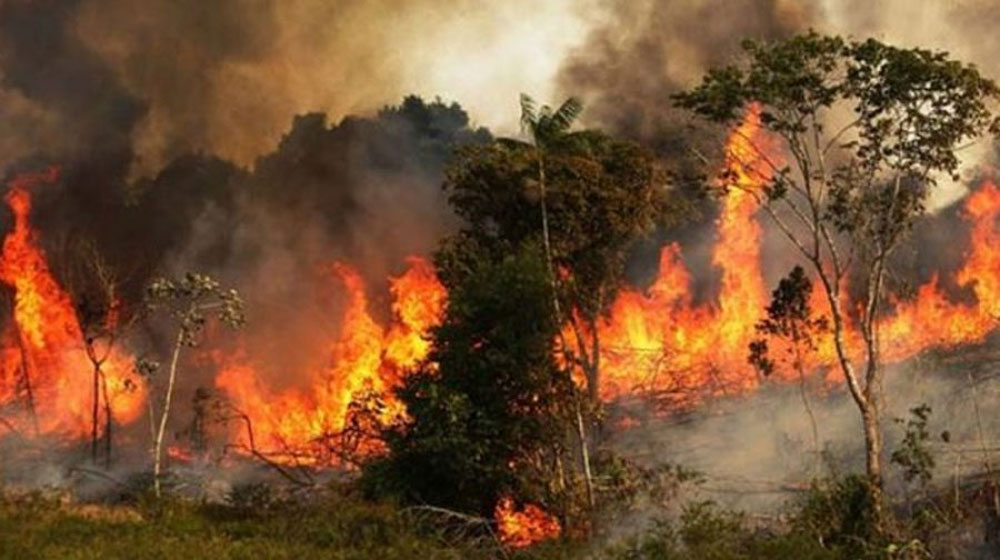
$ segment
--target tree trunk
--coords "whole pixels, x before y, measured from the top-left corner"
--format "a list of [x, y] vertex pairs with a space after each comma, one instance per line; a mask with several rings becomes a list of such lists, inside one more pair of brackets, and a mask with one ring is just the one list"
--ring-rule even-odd
[[881, 531], [884, 527], [883, 519], [882, 466], [881, 462], [882, 446], [882, 438], [878, 407], [879, 401], [877, 377], [878, 357], [873, 337], [865, 335], [867, 359], [865, 388], [861, 386], [844, 339], [845, 326], [836, 286], [831, 284], [824, 270], [817, 265], [830, 304], [833, 323], [833, 334], [839, 364], [848, 386], [851, 395], [861, 413], [865, 443], [866, 463], [866, 471], [877, 530]]
[[20, 329], [18, 329], [18, 341], [21, 359], [22, 381], [26, 396], [29, 414], [32, 420], [35, 435], [39, 436], [40, 430], [33, 390], [29, 365], [29, 358]]
[[[883, 395], [881, 384], [881, 360], [878, 329], [879, 306], [884, 272], [884, 263], [888, 253], [879, 244], [879, 253], [871, 265], [868, 284], [868, 299], [862, 318], [862, 335], [865, 341], [866, 358], [865, 393], [865, 401], [867, 406], [862, 409], [862, 417], [864, 425], [866, 449], [866, 464], [877, 530], [881, 531], [885, 529], [882, 477], [882, 453], [883, 449], [880, 416]], [[897, 191], [899, 182], [897, 178]]]
[[169, 374], [167, 390], [165, 395], [164, 406], [160, 418], [159, 426], [154, 444], [154, 490], [157, 498], [161, 497], [162, 446], [169, 414], [175, 384], [177, 367], [180, 353], [183, 343], [184, 332], [182, 327], [179, 332], [174, 346]]
[[101, 381], [105, 413], [105, 429], [104, 438], [105, 468], [110, 468], [111, 462], [113, 435], [113, 418], [111, 405], [109, 395], [107, 378], [102, 371], [101, 376]]
[[866, 460], [866, 472], [872, 483], [880, 487], [882, 482], [882, 468], [881, 464], [882, 444], [882, 436], [880, 426], [879, 417], [876, 407], [870, 405], [862, 410], [862, 418], [865, 438]]
[[96, 464], [98, 456], [98, 428], [100, 404], [100, 385], [99, 381], [100, 373], [100, 367], [98, 363], [94, 361], [92, 396], [92, 412], [91, 441], [91, 446], [92, 462]]
[[588, 328], [591, 334], [591, 342], [590, 361], [587, 374], [589, 395], [591, 400], [595, 404], [599, 402], [600, 395], [599, 391], [600, 383], [600, 352], [599, 335], [597, 329], [596, 319], [592, 318], [588, 320]]
[[[546, 180], [543, 156], [540, 149], [536, 148], [539, 168], [539, 185], [542, 228], [543, 246], [552, 295], [554, 315], [559, 329], [563, 328], [563, 320], [558, 291], [558, 284], [551, 247], [546, 200]], [[577, 401], [576, 408], [578, 439], [580, 443], [581, 460], [584, 472], [588, 504], [592, 510], [595, 504], [587, 435], [580, 405]]]
[[578, 399], [576, 405], [576, 414], [578, 434], [581, 447], [581, 457], [583, 465], [585, 480], [585, 485], [588, 505], [592, 510], [595, 505], [595, 500], [592, 475], [590, 463], [587, 436], [584, 427], [584, 420]]
[[869, 490], [872, 503], [874, 520], [878, 531], [882, 531], [885, 527], [882, 482], [882, 464], [881, 460], [883, 445], [880, 421], [877, 406], [871, 404], [862, 410], [862, 417], [865, 439], [866, 461], [866, 469], [869, 485]]

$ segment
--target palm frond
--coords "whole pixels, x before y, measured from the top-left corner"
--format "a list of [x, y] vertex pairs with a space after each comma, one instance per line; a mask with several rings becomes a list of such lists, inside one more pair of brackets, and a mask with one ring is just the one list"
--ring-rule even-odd
[[521, 113], [520, 122], [523, 132], [533, 132], [538, 120], [537, 107], [535, 100], [527, 94], [522, 93], [520, 96]]
[[582, 102], [577, 97], [569, 97], [551, 116], [551, 121], [550, 125], [554, 133], [562, 133], [567, 131], [571, 127], [582, 112], [583, 108]]

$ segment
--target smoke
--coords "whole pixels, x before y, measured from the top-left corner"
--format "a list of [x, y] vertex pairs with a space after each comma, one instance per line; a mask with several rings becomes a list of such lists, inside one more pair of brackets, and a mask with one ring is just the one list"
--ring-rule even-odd
[[618, 134], [638, 139], [655, 148], [671, 154], [683, 140], [682, 113], [673, 108], [670, 95], [697, 82], [708, 68], [731, 62], [743, 39], [774, 39], [804, 27], [811, 18], [811, 11], [798, 3], [775, 0], [741, 0], [734, 2], [715, 0], [692, 0], [677, 2], [660, 2], [649, 0], [634, 2], [610, 0], [603, 3], [599, 25], [592, 29], [583, 45], [573, 50], [564, 62], [558, 77], [559, 90], [581, 96], [588, 108], [586, 115], [589, 124], [606, 128]]
[[[591, 15], [594, 23], [585, 41], [570, 52], [556, 77], [557, 89], [563, 96], [578, 95], [585, 103], [584, 123], [639, 142], [657, 153], [676, 180], [679, 196], [691, 197], [700, 190], [705, 157], [715, 169], [720, 166], [726, 131], [718, 127], [700, 125], [672, 103], [671, 95], [698, 82], [707, 68], [733, 62], [743, 39], [777, 39], [806, 26], [814, 12], [800, 3], [777, 0], [687, 0], [678, 2], [605, 0]], [[653, 242], [639, 247], [632, 260], [631, 273], [638, 283], [651, 279], [651, 265], [655, 266], [659, 248], [664, 242], [679, 241], [684, 247], [685, 264], [697, 280], [693, 288], [696, 302], [711, 299], [717, 292], [719, 277], [711, 262], [711, 248], [714, 241], [712, 224], [716, 209], [708, 197], [698, 205], [703, 218], [662, 233]]]
[[[864, 443], [860, 415], [847, 390], [838, 389], [839, 381], [816, 375], [805, 379], [807, 405], [797, 383], [765, 384], [752, 398], [738, 397], [719, 399], [685, 415], [646, 419], [642, 425], [622, 433], [613, 443], [616, 449], [647, 464], [677, 464], [701, 473], [704, 481], [689, 498], [711, 499], [727, 507], [759, 512], [775, 512], [805, 494], [814, 479], [864, 471]], [[984, 472], [984, 457], [992, 457], [990, 434], [998, 433], [1000, 424], [993, 415], [982, 414], [1000, 391], [994, 372], [998, 360], [995, 338], [982, 347], [934, 354], [915, 362], [887, 368], [885, 385], [888, 402], [882, 413], [888, 490], [901, 497], [917, 488], [902, 478], [902, 469], [887, 461], [893, 450], [898, 449], [914, 407], [926, 404], [932, 409], [926, 428], [930, 438], [924, 443], [935, 459], [932, 484], [945, 489], [964, 484]], [[819, 438], [814, 438], [811, 422], [815, 421]]]
[[518, 92], [544, 81], [560, 59], [559, 53], [574, 36], [570, 2], [547, 3], [540, 7], [528, 2], [485, 4], [468, 0], [445, 4], [428, 0], [402, 3], [390, 0], [328, 2], [319, 0], [231, 0], [207, 3], [194, 0], [145, 2], [141, 6], [127, 0], [91, 0], [82, 4], [74, 27], [83, 41], [106, 61], [129, 92], [149, 103], [149, 111], [134, 132], [137, 175], [153, 173], [175, 156], [186, 151], [207, 151], [246, 166], [274, 147], [292, 115], [321, 110], [336, 120], [348, 114], [368, 113], [405, 94], [439, 95], [462, 100], [489, 124], [510, 120]]
[[74, 35], [65, 31], [72, 19], [77, 2], [43, 3], [8, 1], [0, 4], [0, 98], [10, 102], [4, 104], [4, 126], [0, 141], [11, 149], [0, 157], [0, 165], [10, 164], [12, 155], [30, 155], [40, 152], [48, 156], [87, 161], [94, 168], [100, 167], [103, 174], [113, 176], [118, 167], [127, 163], [131, 129], [144, 113], [143, 104], [120, 87], [109, 68]]
[[[588, 103], [587, 123], [637, 139], [659, 151], [673, 167], [683, 169], [692, 150], [711, 156], [718, 152], [720, 131], [708, 129], [692, 133], [690, 116], [672, 107], [670, 95], [697, 83], [709, 68], [734, 62], [743, 39], [770, 40], [811, 29], [859, 39], [874, 37], [894, 45], [947, 51], [957, 59], [975, 64], [989, 77], [1000, 77], [1000, 64], [994, 55], [1000, 45], [993, 30], [1000, 19], [1000, 12], [990, 0], [963, 0], [948, 2], [894, 0], [874, 3], [857, 0], [824, 0], [810, 4], [777, 0], [742, 0], [735, 2], [708, 0], [626, 2], [610, 0], [603, 3], [585, 42], [569, 53], [556, 79], [560, 93], [581, 95]], [[963, 149], [961, 181], [942, 178], [940, 187], [933, 192], [929, 207], [941, 209], [966, 194], [969, 179], [981, 171], [981, 164], [993, 161], [995, 146], [985, 139]]]
[[415, 98], [371, 117], [339, 120], [346, 113], [360, 110], [372, 114], [407, 88], [406, 77], [437, 51], [434, 41], [423, 41], [423, 33], [466, 26], [471, 32], [525, 24], [504, 19], [505, 10], [460, 10], [452, 18], [428, 1], [399, 10], [390, 2], [154, 2], [141, 5], [117, 0], [78, 0], [53, 4], [7, 0], [0, 2], [0, 110], [0, 168], [9, 173], [54, 162], [63, 168], [63, 185], [37, 193], [35, 219], [51, 252], [72, 249], [74, 239], [94, 240], [129, 283], [127, 295], [135, 296], [152, 273], [200, 269], [232, 277], [251, 269], [264, 276], [262, 263], [279, 261], [272, 253], [281, 246], [287, 262], [306, 262], [316, 257], [339, 258], [363, 264], [371, 276], [381, 278], [407, 254], [427, 254], [451, 221], [439, 187], [444, 164], [455, 145], [487, 138], [486, 131], [475, 132], [464, 109], [440, 103], [425, 104]]

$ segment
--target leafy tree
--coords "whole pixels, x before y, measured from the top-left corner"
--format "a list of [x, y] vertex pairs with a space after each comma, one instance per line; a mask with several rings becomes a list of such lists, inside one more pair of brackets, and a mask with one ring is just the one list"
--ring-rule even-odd
[[[829, 306], [838, 365], [863, 421], [867, 472], [877, 508], [880, 512], [883, 450], [880, 416], [882, 393], [878, 320], [883, 311], [886, 261], [922, 212], [929, 192], [941, 174], [955, 176], [959, 167], [958, 150], [963, 143], [999, 128], [990, 107], [1000, 94], [994, 82], [980, 75], [976, 68], [951, 59], [946, 53], [893, 47], [874, 40], [852, 41], [810, 33], [774, 43], [744, 42], [747, 63], [711, 70], [699, 86], [675, 96], [677, 103], [711, 122], [734, 126], [751, 106], [759, 109], [762, 125], [773, 134], [791, 164], [778, 163], [776, 155], [746, 138], [769, 169], [770, 180], [763, 190], [753, 192], [777, 226], [809, 264], [821, 284]], [[855, 306], [843, 300], [848, 276], [864, 296], [855, 318], [850, 316]], [[845, 326], [852, 317], [859, 328], [864, 348], [848, 347]]]
[[[180, 280], [161, 278], [155, 279], [147, 289], [146, 307], [149, 312], [162, 312], [176, 324], [177, 332], [172, 348], [167, 382], [157, 426], [153, 429], [154, 487], [157, 498], [161, 493], [162, 447], [173, 396], [180, 355], [183, 348], [197, 346], [200, 342], [202, 332], [210, 314], [214, 314], [219, 321], [234, 328], [242, 326], [245, 321], [242, 300], [234, 289], [225, 290], [211, 277], [189, 272]], [[156, 369], [156, 364], [147, 362], [140, 365], [140, 370], [149, 375]], [[153, 401], [150, 397], [150, 422], [156, 421], [153, 411]]]
[[[551, 293], [551, 310], [557, 324], [569, 326], [574, 340], [568, 343], [563, 329], [556, 330], [559, 354], [583, 371], [592, 409], [598, 405], [600, 374], [600, 346], [597, 322], [625, 280], [625, 261], [629, 248], [669, 215], [664, 175], [649, 153], [633, 143], [615, 139], [596, 131], [569, 132], [583, 106], [572, 97], [555, 110], [547, 106], [538, 107], [529, 96], [521, 96], [521, 123], [530, 140], [499, 139], [489, 144], [468, 146], [460, 150], [446, 176], [445, 187], [451, 204], [464, 223], [459, 233], [447, 241], [438, 258], [444, 283], [458, 283], [468, 272], [468, 261], [486, 253], [496, 262], [525, 243], [536, 242], [542, 246]], [[589, 455], [581, 402], [577, 402], [577, 427], [590, 504], [594, 504]]]
[[572, 97], [566, 100], [559, 108], [554, 110], [547, 104], [538, 109], [535, 102], [529, 95], [521, 94], [521, 130], [529, 135], [530, 142], [526, 143], [519, 140], [506, 138], [498, 140], [500, 143], [516, 150], [526, 150], [533, 152], [537, 171], [538, 199], [540, 211], [542, 243], [544, 249], [546, 266], [552, 290], [553, 311], [558, 325], [563, 323], [563, 318], [558, 289], [559, 282], [556, 274], [552, 248], [548, 214], [546, 180], [546, 155], [561, 142], [565, 142], [571, 138], [569, 131], [583, 109], [582, 103], [577, 99]]
[[615, 139], [595, 130], [568, 132], [581, 108], [572, 98], [555, 111], [548, 107], [537, 109], [529, 97], [522, 97], [522, 122], [532, 142], [502, 139], [486, 145], [467, 146], [459, 151], [444, 181], [451, 204], [464, 223], [459, 233], [448, 241], [441, 272], [446, 284], [466, 274], [465, 256], [485, 252], [499, 258], [527, 241], [538, 241], [543, 246], [555, 298], [552, 312], [571, 327], [575, 344], [562, 343], [562, 349], [585, 373], [589, 395], [596, 401], [600, 389], [600, 349], [597, 322], [625, 281], [625, 262], [629, 248], [639, 239], [676, 214], [671, 211], [665, 177], [651, 154], [632, 142]]
[[550, 289], [540, 249], [520, 251], [497, 262], [482, 260], [468, 278], [450, 292], [444, 322], [432, 332], [433, 348], [425, 363], [405, 379], [397, 394], [406, 407], [408, 420], [383, 432], [390, 453], [385, 459], [365, 467], [369, 487], [399, 493], [405, 500], [490, 517], [500, 496], [513, 495], [551, 506], [569, 487], [563, 469], [572, 386], [553, 358], [553, 343], [558, 326], [549, 310]]

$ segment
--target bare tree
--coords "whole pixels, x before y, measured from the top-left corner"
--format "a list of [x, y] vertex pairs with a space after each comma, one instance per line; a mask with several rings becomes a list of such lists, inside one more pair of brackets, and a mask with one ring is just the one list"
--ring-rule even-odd
[[[91, 459], [96, 463], [98, 459], [100, 444], [103, 438], [105, 467], [110, 466], [113, 442], [113, 430], [114, 422], [112, 402], [104, 367], [117, 345], [139, 316], [123, 306], [119, 291], [122, 282], [116, 269], [109, 265], [95, 244], [89, 240], [72, 245], [71, 257], [66, 260], [71, 268], [65, 272], [67, 284], [73, 292], [76, 311], [82, 330], [85, 354], [91, 365], [92, 384], [91, 435]], [[101, 426], [103, 412], [103, 431]]]

